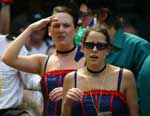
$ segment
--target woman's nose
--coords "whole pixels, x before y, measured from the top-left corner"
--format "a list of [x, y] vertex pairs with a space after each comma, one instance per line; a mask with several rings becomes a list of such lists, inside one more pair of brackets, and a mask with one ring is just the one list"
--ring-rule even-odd
[[97, 48], [95, 44], [92, 50], [94, 51], [97, 51]]

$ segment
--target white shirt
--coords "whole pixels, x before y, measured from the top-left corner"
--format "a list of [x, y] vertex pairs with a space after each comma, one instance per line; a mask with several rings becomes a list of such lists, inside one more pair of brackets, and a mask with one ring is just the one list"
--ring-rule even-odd
[[[38, 86], [38, 84], [40, 80], [39, 78], [29, 78], [31, 77], [26, 75], [28, 75], [28, 73], [22, 72], [8, 66], [2, 62], [2, 56], [6, 48], [7, 48], [11, 41], [10, 41], [4, 38], [6, 37], [2, 35], [0, 35], [0, 109], [14, 108], [18, 106], [23, 102], [23, 98], [24, 88], [27, 87], [25, 88], [35, 89], [39, 89]], [[20, 54], [24, 55], [28, 53], [25, 48], [23, 48], [20, 53]], [[13, 48], [12, 51], [13, 53]]]

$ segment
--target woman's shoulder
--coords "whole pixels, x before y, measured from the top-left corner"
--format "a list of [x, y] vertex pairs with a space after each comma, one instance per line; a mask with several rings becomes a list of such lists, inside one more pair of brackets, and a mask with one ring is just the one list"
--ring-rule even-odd
[[107, 64], [107, 66], [111, 68], [113, 70], [118, 71], [122, 69], [124, 71], [129, 73], [132, 72], [132, 71], [126, 68], [114, 65], [110, 64]]
[[64, 85], [66, 82], [67, 86], [73, 86], [74, 82], [74, 75], [76, 71], [72, 71], [72, 72], [66, 74], [64, 81]]
[[124, 90], [130, 87], [130, 86], [135, 84], [135, 79], [134, 75], [132, 71], [128, 69], [116, 66], [112, 66], [117, 73], [118, 76], [120, 72], [122, 72], [122, 76], [121, 85], [122, 91], [126, 91]]
[[124, 76], [127, 78], [133, 76], [134, 78], [134, 75], [132, 71], [128, 69], [121, 67], [113, 65], [111, 65], [109, 64], [110, 69], [115, 72], [120, 72], [122, 70], [123, 77]]
[[123, 82], [125, 82], [129, 83], [134, 81], [135, 79], [133, 72], [131, 70], [121, 67], [116, 67], [117, 71], [120, 71], [118, 72], [119, 74], [122, 70], [122, 78]]
[[76, 77], [80, 77], [81, 74], [82, 76], [83, 70], [84, 67], [83, 67], [81, 68], [80, 68], [74, 71], [72, 71], [66, 75], [66, 78], [73, 80], [71, 79], [74, 78], [76, 75]]
[[65, 77], [65, 80], [72, 80], [76, 72], [77, 71], [72, 71], [68, 73], [67, 73]]

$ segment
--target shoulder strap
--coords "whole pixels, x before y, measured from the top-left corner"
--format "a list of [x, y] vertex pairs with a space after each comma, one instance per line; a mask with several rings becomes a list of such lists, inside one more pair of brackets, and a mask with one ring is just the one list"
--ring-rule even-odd
[[77, 85], [77, 71], [75, 71], [74, 76], [74, 86], [76, 89]]
[[50, 55], [49, 55], [46, 60], [44, 67], [44, 73], [45, 73], [47, 66], [48, 61], [50, 57]]
[[120, 68], [118, 79], [117, 90], [118, 91], [120, 91], [121, 82], [122, 78], [123, 68]]

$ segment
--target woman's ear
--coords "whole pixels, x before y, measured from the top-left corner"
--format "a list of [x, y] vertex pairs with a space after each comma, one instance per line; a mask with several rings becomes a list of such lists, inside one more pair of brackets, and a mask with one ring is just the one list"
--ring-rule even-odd
[[48, 30], [48, 34], [51, 38], [51, 29], [49, 25]]

